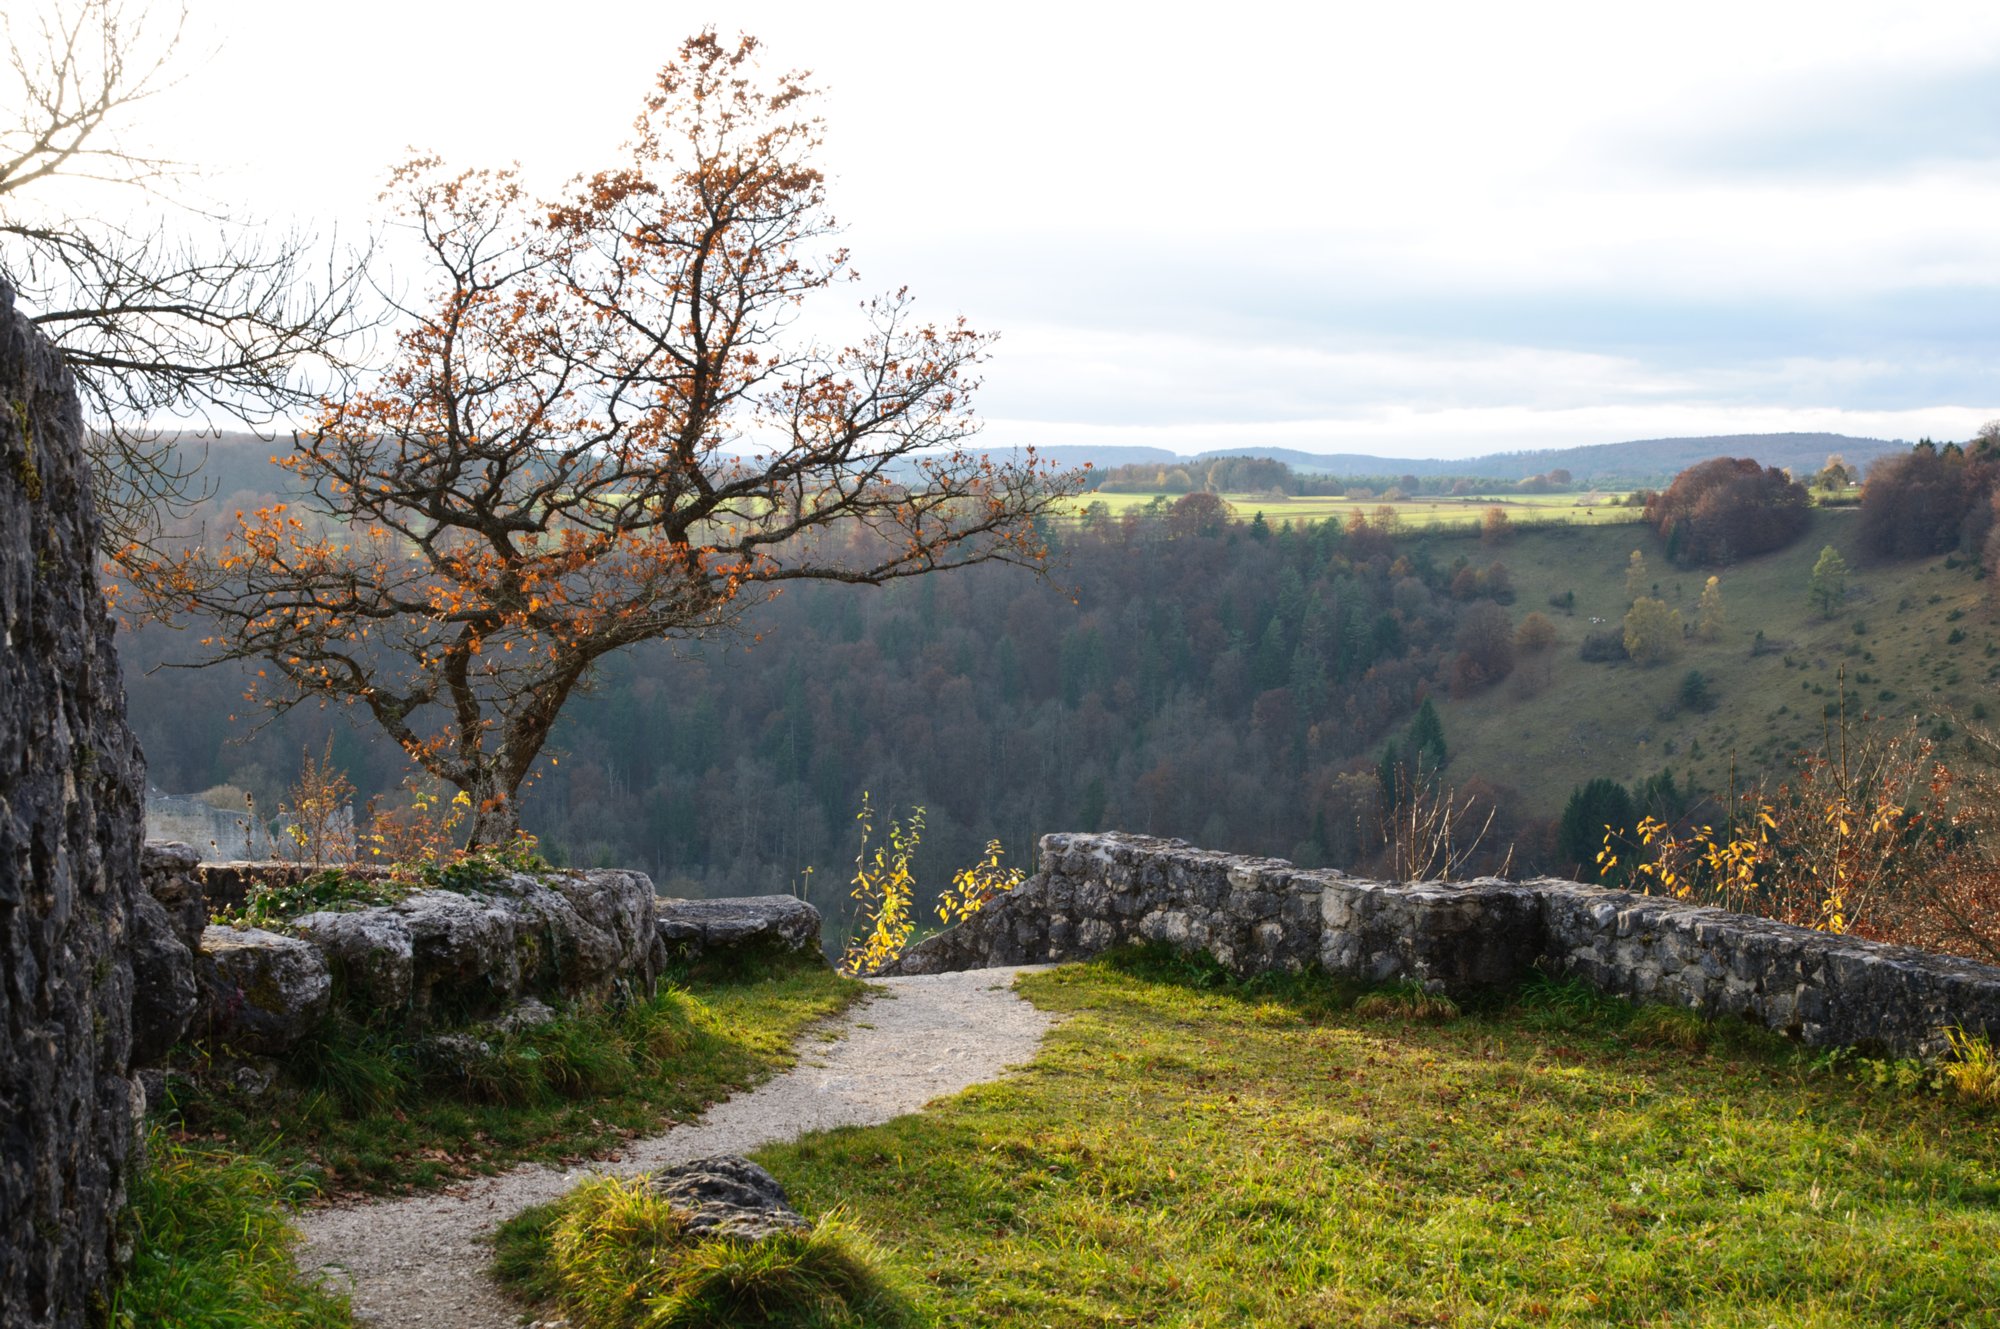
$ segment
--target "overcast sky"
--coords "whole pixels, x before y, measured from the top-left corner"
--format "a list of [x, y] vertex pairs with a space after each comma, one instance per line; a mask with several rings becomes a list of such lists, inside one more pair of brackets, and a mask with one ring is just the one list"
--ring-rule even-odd
[[1205, 6], [1198, 21], [1164, 5], [562, 1], [518, 5], [359, 0], [333, 5], [191, 0], [195, 45], [214, 52], [148, 114], [147, 136], [211, 167], [210, 193], [269, 219], [352, 222], [367, 215], [387, 167], [414, 144], [470, 166], [516, 160], [549, 184], [610, 160], [657, 65], [704, 22], [761, 36], [772, 65], [810, 67], [825, 87], [831, 201], [869, 286], [910, 285], [926, 309], [1002, 333], [980, 402], [990, 443], [1135, 442], [1186, 450], [1250, 444], [1443, 456], [1670, 435], [1819, 429], [1891, 437], [1968, 437], [2000, 403], [2000, 4], [1986, 3], [1358, 4]]

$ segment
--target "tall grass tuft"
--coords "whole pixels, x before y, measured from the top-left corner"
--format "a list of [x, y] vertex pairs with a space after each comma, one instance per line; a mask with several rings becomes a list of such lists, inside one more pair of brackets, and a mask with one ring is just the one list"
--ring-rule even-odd
[[1405, 980], [1363, 995], [1354, 1003], [1353, 1010], [1357, 1016], [1374, 1019], [1394, 1019], [1425, 1022], [1440, 1022], [1457, 1019], [1462, 1012], [1457, 1002], [1445, 994], [1428, 991], [1418, 982]]
[[1950, 1055], [1941, 1068], [1943, 1082], [1960, 1097], [1978, 1103], [2000, 1105], [2000, 1054], [1989, 1039], [1970, 1035], [1960, 1027], [1946, 1031], [1950, 1042]]
[[719, 1325], [822, 1329], [904, 1325], [910, 1320], [907, 1300], [877, 1272], [882, 1256], [864, 1236], [838, 1219], [823, 1219], [808, 1231], [778, 1234], [753, 1242], [728, 1239], [689, 1240], [680, 1214], [649, 1189], [646, 1179], [597, 1178], [587, 1181], [558, 1202], [529, 1210], [503, 1225], [496, 1242], [495, 1273], [521, 1296], [558, 1303], [579, 1329], [685, 1329]]
[[275, 1169], [254, 1157], [189, 1148], [156, 1131], [148, 1141], [148, 1160], [133, 1187], [129, 1219], [134, 1240], [134, 1263], [109, 1304], [109, 1324], [142, 1329], [316, 1329], [351, 1325], [347, 1300], [300, 1275], [291, 1255], [292, 1232], [281, 1210], [287, 1187]]

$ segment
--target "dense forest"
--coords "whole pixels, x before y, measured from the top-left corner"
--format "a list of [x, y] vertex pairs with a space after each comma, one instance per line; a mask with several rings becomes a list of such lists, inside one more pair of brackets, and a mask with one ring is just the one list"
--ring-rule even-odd
[[[1062, 530], [1053, 582], [1001, 567], [978, 568], [879, 591], [824, 585], [797, 587], [754, 613], [751, 628], [762, 637], [646, 647], [616, 658], [569, 708], [524, 819], [562, 860], [638, 866], [675, 891], [765, 892], [797, 883], [808, 866], [836, 894], [855, 849], [853, 817], [864, 790], [881, 809], [927, 808], [926, 872], [970, 864], [992, 836], [1020, 859], [1045, 830], [1115, 826], [1316, 861], [1354, 862], [1372, 850], [1375, 749], [1462, 657], [1492, 649], [1493, 599], [1511, 596], [1478, 538], [1431, 533], [1402, 538], [1367, 523], [1268, 528], [1225, 521], [1197, 496], [1163, 520], [1135, 518]], [[241, 673], [152, 668], [197, 651], [191, 636], [148, 627], [126, 638], [133, 708], [158, 788], [183, 794], [234, 784], [271, 809], [301, 756], [331, 730], [334, 757], [366, 795], [391, 795], [405, 771], [394, 748], [319, 711], [297, 710], [256, 731], [239, 701]]]
[[[918, 868], [932, 882], [975, 860], [992, 837], [1023, 863], [1043, 831], [1118, 827], [1354, 869], [1380, 864], [1382, 804], [1402, 761], [1444, 766], [1450, 738], [1418, 711], [1426, 696], [1481, 696], [1545, 646], [1547, 620], [1515, 600], [1504, 544], [1472, 532], [1404, 531], [1362, 517], [1293, 527], [1234, 520], [1214, 495], [1196, 490], [1160, 514], [1092, 515], [1050, 532], [1058, 556], [1051, 580], [988, 566], [882, 589], [801, 584], [752, 613], [747, 637], [648, 646], [614, 657], [567, 710], [524, 815], [558, 861], [639, 866], [673, 893], [724, 894], [807, 888], [824, 906], [841, 902], [857, 843], [854, 817], [865, 791], [884, 814], [924, 806], [929, 825]], [[243, 672], [158, 667], [199, 656], [198, 633], [147, 626], [125, 636], [133, 715], [161, 791], [248, 791], [269, 814], [308, 752], [326, 743], [365, 799], [404, 800], [402, 754], [361, 726], [310, 708], [271, 719], [242, 705]], [[1859, 521], [1878, 557], [1981, 549], [1991, 525], [1992, 449], [1922, 447], [1871, 466]], [[1648, 546], [1690, 560], [1752, 549], [1721, 493], [1790, 512], [1803, 495], [1780, 475], [1743, 462], [1731, 489], [1692, 473], [1679, 491], [1719, 549], [1660, 524]], [[1554, 807], [1527, 809], [1507, 791], [1454, 768], [1449, 776], [1497, 813], [1491, 844], [1514, 847], [1516, 870], [1575, 868]]]

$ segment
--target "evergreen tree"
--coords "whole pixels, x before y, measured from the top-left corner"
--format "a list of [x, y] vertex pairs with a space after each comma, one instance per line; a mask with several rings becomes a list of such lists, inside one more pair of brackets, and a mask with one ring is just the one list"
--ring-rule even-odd
[[1590, 882], [1603, 881], [1597, 860], [1608, 833], [1616, 847], [1631, 840], [1635, 833], [1636, 817], [1631, 796], [1623, 785], [1611, 779], [1599, 777], [1574, 790], [1563, 812], [1558, 831], [1558, 849], [1563, 862], [1572, 867], [1579, 880]]
[[1413, 719], [1406, 737], [1407, 748], [1415, 764], [1421, 772], [1434, 775], [1445, 767], [1448, 757], [1442, 724], [1432, 700], [1426, 698]]

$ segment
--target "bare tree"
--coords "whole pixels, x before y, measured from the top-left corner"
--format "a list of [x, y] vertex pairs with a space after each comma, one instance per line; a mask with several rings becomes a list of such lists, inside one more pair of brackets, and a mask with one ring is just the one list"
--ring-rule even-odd
[[[36, 15], [2, 14], [17, 111], [0, 117], [0, 283], [13, 287], [30, 321], [55, 344], [76, 376], [88, 415], [106, 552], [121, 559], [150, 544], [161, 517], [197, 497], [197, 458], [178, 447], [181, 434], [227, 423], [267, 426], [316, 403], [321, 385], [309, 382], [309, 370], [340, 367], [344, 340], [362, 330], [364, 252], [340, 259], [306, 232], [274, 232], [206, 210], [190, 195], [191, 168], [127, 138], [142, 107], [174, 84], [184, 52], [185, 8], [157, 15], [119, 0], [73, 0]], [[130, 197], [132, 221], [74, 204], [75, 186], [119, 191]]]

